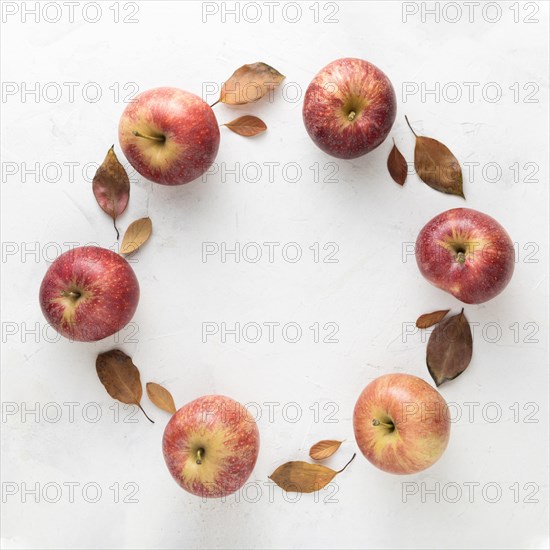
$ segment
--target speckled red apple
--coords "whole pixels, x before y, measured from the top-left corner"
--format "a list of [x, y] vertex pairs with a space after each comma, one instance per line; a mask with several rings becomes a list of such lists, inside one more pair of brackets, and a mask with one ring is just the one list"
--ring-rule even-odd
[[486, 214], [472, 209], [456, 208], [444, 212], [430, 220], [419, 233], [416, 243], [416, 260], [421, 273], [432, 284], [456, 297], [464, 303], [475, 304], [486, 302], [501, 293], [510, 281], [514, 270], [515, 258], [513, 242], [504, 228], [494, 219]]
[[204, 173], [214, 161], [219, 147], [220, 137], [219, 126], [211, 107], [196, 95], [176, 88], [162, 87], [142, 92], [127, 106], [121, 117], [119, 125], [119, 141], [124, 154], [132, 166], [144, 177], [156, 183], [167, 185], [180, 185], [193, 181]]
[[181, 487], [194, 495], [211, 498], [223, 497], [237, 491], [248, 479], [255, 465], [259, 450], [259, 433], [256, 423], [244, 406], [228, 397], [220, 395], [209, 395], [194, 400], [178, 410], [172, 417], [165, 429], [163, 439], [163, 454], [170, 473]]
[[396, 101], [394, 89], [388, 77], [377, 67], [365, 60], [353, 58], [343, 58], [330, 63], [317, 74], [308, 87], [305, 95], [303, 109], [303, 118], [306, 129], [314, 143], [328, 154], [338, 158], [353, 159], [372, 151], [384, 141], [390, 131], [396, 116]]
[[411, 474], [424, 470], [433, 464], [440, 458], [447, 446], [450, 434], [450, 421], [446, 402], [439, 392], [423, 380], [413, 375], [397, 373], [380, 376], [367, 385], [359, 397], [354, 410], [353, 422], [356, 441], [362, 453], [373, 465], [387, 472], [397, 474]]
[[48, 322], [62, 335], [72, 340], [89, 342], [105, 338], [119, 331], [132, 319], [139, 301], [139, 284], [132, 268], [124, 258], [108, 249], [90, 246], [86, 246], [73, 249], [59, 256], [49, 268], [44, 277], [40, 288], [39, 299], [42, 310]]

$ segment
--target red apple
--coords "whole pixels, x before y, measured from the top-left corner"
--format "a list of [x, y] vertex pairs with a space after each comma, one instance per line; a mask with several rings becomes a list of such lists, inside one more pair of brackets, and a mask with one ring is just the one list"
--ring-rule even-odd
[[146, 91], [138, 95], [126, 108], [121, 117], [119, 125], [119, 141], [124, 154], [132, 166], [144, 177], [154, 182], [166, 185], [179, 185], [187, 183], [201, 176], [212, 164], [217, 154], [220, 138], [219, 126], [211, 107], [199, 97], [191, 93], [175, 88], [164, 87]]
[[398, 474], [410, 474], [424, 470], [436, 462], [443, 453], [447, 445], [450, 433], [450, 421], [446, 402], [439, 392], [423, 380], [415, 376], [407, 374], [388, 374], [377, 378], [366, 386], [356, 403], [353, 420], [356, 441], [363, 455], [375, 466], [387, 472]]
[[343, 58], [332, 62], [325, 67], [314, 77], [305, 94], [303, 109], [303, 120], [308, 133], [317, 146], [327, 153], [337, 158], [350, 159], [364, 155], [382, 143], [390, 131], [396, 116], [396, 101], [394, 89], [388, 77], [374, 65], [364, 60], [352, 58]]
[[72, 340], [85, 341], [96, 341], [107, 337], [122, 329], [133, 318], [139, 299], [139, 285], [133, 270], [125, 259], [110, 250], [92, 246], [85, 246], [70, 250], [57, 258], [49, 268], [44, 277], [40, 288], [39, 299], [42, 310], [48, 322], [52, 326], [62, 335]]
[[429, 282], [468, 304], [477, 304], [488, 301], [496, 296], [506, 287], [512, 276], [514, 269], [515, 257], [513, 243], [505, 229], [493, 218], [476, 210], [464, 208], [456, 208], [444, 212], [435, 217], [426, 224], [418, 235], [415, 253], [418, 266], [422, 274]]
[[238, 490], [248, 479], [255, 465], [259, 449], [259, 433], [255, 421], [241, 404], [228, 397], [220, 395], [209, 395], [194, 400], [178, 410], [172, 417], [165, 429], [163, 439], [163, 454], [169, 470], [175, 480], [183, 489], [197, 496], [213, 498], [226, 496]]

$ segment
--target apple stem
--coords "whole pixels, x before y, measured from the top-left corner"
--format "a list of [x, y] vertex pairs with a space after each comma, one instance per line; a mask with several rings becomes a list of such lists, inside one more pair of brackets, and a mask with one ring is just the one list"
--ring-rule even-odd
[[154, 141], [165, 142], [166, 138], [163, 136], [152, 136], [144, 134], [141, 134], [141, 133], [137, 131], [133, 131], [132, 133], [134, 136], [143, 138], [148, 139]]
[[219, 98], [217, 101], [216, 101], [212, 104], [209, 106], [212, 108], [221, 101], [220, 100]]
[[417, 137], [418, 137], [416, 133], [413, 129], [408, 119], [407, 115], [405, 115], [405, 118], [408, 125], [413, 134]]
[[67, 292], [68, 291], [62, 291], [62, 296], [67, 297], [73, 298], [74, 299], [78, 299], [81, 295], [81, 293], [75, 291], [71, 291]]
[[152, 423], [154, 423], [154, 422], [146, 413], [142, 407], [140, 403], [137, 403], [138, 406], [148, 420]]
[[196, 455], [197, 457], [196, 464], [200, 465], [201, 463], [202, 465], [202, 461], [204, 450], [205, 449], [200, 448], [197, 451]]
[[461, 264], [462, 264], [465, 262], [466, 258], [465, 253], [463, 252], [458, 252], [457, 255], [457, 262]]
[[352, 457], [346, 464], [343, 468], [337, 471], [336, 473], [339, 473], [343, 472], [354, 459], [356, 457], [356, 453], [354, 453]]
[[348, 117], [347, 117], [349, 121], [353, 121], [356, 115], [356, 112], [352, 110], [348, 115]]
[[389, 429], [395, 428], [396, 427], [392, 424], [390, 424], [383, 422], [378, 421], [380, 420], [375, 419], [372, 420], [372, 425], [375, 426], [383, 426]]

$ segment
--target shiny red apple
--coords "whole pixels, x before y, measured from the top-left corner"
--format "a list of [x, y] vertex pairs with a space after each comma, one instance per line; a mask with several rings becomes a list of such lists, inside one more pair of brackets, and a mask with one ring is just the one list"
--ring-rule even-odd
[[132, 166], [144, 177], [154, 182], [166, 185], [180, 185], [193, 181], [204, 173], [214, 161], [218, 150], [220, 138], [219, 126], [211, 107], [195, 94], [175, 88], [163, 87], [146, 91], [138, 95], [125, 109], [119, 122], [119, 141], [124, 154]]
[[393, 87], [387, 76], [377, 67], [365, 60], [353, 58], [342, 58], [330, 63], [317, 74], [309, 85], [305, 95], [303, 109], [303, 118], [306, 129], [312, 140], [325, 152], [337, 158], [350, 159], [364, 155], [378, 146], [385, 140], [394, 122], [396, 114], [396, 99]]
[[72, 340], [90, 342], [105, 338], [119, 331], [132, 319], [139, 301], [139, 284], [132, 268], [124, 258], [108, 249], [90, 246], [76, 248], [64, 253], [55, 260], [46, 272], [40, 288], [39, 299], [42, 310], [48, 322], [52, 326], [62, 335]]
[[415, 252], [417, 263], [421, 273], [429, 282], [468, 304], [477, 304], [485, 302], [497, 296], [508, 284], [514, 271], [515, 257], [513, 242], [504, 228], [494, 219], [486, 214], [472, 209], [456, 208], [444, 212], [435, 217], [426, 224], [418, 235]]
[[178, 484], [187, 491], [197, 496], [213, 498], [226, 496], [240, 489], [249, 477], [255, 465], [259, 450], [259, 433], [256, 423], [244, 406], [228, 397], [220, 395], [209, 395], [197, 399], [180, 408], [172, 417], [165, 429], [163, 439], [163, 454], [170, 473]]
[[439, 392], [423, 380], [415, 376], [407, 374], [387, 374], [379, 377], [367, 385], [359, 397], [354, 410], [353, 422], [356, 441], [362, 453], [373, 465], [387, 472], [397, 474], [410, 474], [422, 471], [436, 462], [446, 449], [450, 434], [450, 421], [446, 402]]

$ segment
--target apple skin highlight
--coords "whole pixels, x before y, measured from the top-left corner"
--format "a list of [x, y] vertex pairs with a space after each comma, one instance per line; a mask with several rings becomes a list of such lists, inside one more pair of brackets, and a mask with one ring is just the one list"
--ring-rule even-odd
[[450, 421], [446, 402], [439, 392], [422, 379], [408, 374], [388, 374], [377, 378], [367, 385], [359, 397], [354, 410], [353, 423], [356, 441], [363, 455], [374, 465], [381, 470], [395, 474], [412, 474], [424, 470], [432, 465], [441, 457], [447, 446], [450, 434]]
[[228, 397], [220, 395], [209, 395], [197, 399], [180, 408], [171, 418], [165, 429], [162, 443], [163, 453], [167, 467], [175, 481], [184, 489], [193, 495], [209, 498], [219, 498], [234, 493], [243, 486], [253, 471], [259, 453], [259, 433], [256, 423], [244, 406]]
[[416, 241], [415, 256], [421, 274], [433, 285], [451, 294], [466, 304], [477, 304], [485, 302], [500, 294], [508, 284], [512, 277], [515, 265], [515, 255], [513, 242], [506, 231], [496, 220], [484, 213], [469, 208], [456, 208], [444, 212], [430, 220], [421, 230]]

